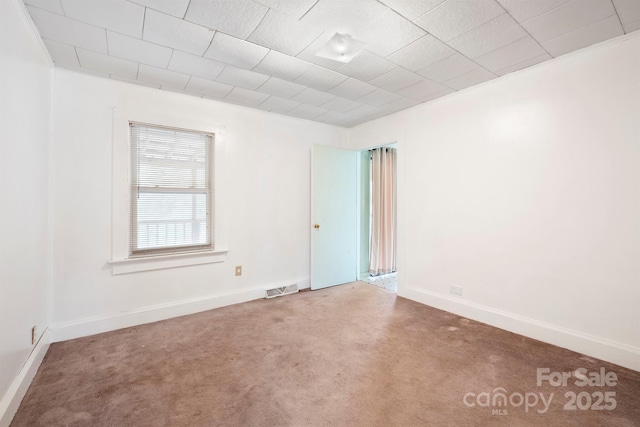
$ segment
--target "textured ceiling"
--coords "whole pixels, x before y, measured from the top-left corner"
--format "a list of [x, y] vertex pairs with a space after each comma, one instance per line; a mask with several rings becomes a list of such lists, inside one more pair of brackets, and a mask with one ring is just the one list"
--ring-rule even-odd
[[[611, 38], [640, 29], [640, 0], [129, 0], [25, 0], [29, 12], [56, 66], [73, 69], [125, 81], [256, 108], [292, 116], [348, 127], [410, 107]], [[367, 43], [367, 49], [346, 65], [314, 55], [336, 32], [346, 33]]]

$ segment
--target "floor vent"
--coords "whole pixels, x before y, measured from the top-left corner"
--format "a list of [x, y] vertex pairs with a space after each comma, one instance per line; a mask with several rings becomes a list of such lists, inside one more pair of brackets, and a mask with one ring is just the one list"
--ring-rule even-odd
[[292, 284], [292, 285], [281, 287], [269, 289], [266, 290], [266, 297], [267, 299], [290, 294], [299, 292], [298, 291], [298, 289], [297, 284]]

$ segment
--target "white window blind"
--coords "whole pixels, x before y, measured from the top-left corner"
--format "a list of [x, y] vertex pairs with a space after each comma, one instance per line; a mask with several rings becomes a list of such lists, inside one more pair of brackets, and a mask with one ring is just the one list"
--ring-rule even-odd
[[131, 122], [131, 216], [130, 255], [135, 256], [164, 254], [212, 249], [213, 151], [214, 135], [200, 132], [169, 128]]

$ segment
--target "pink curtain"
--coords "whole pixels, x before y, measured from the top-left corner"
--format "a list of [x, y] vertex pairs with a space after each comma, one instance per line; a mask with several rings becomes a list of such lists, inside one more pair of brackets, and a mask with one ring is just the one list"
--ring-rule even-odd
[[371, 235], [369, 263], [369, 271], [371, 275], [377, 275], [396, 272], [396, 193], [396, 165], [397, 161], [396, 148], [378, 148], [372, 150], [371, 171], [371, 206], [372, 210], [371, 219]]

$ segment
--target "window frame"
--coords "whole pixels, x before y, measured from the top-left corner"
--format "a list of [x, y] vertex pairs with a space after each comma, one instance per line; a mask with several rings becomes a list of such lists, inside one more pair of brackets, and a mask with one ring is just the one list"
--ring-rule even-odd
[[[211, 145], [205, 149], [206, 166], [206, 179], [209, 189], [199, 192], [207, 194], [207, 223], [209, 227], [208, 234], [207, 244], [194, 244], [187, 246], [172, 246], [158, 247], [146, 249], [135, 249], [135, 245], [133, 241], [136, 237], [137, 228], [134, 222], [137, 217], [137, 210], [136, 195], [141, 193], [139, 185], [137, 193], [134, 190], [133, 182], [131, 182], [130, 191], [130, 199], [131, 203], [130, 208], [131, 215], [130, 220], [130, 258], [134, 258], [163, 255], [169, 255], [181, 253], [211, 251], [214, 249], [214, 229], [215, 219], [213, 207], [213, 201], [215, 197], [214, 165], [215, 143], [215, 134], [210, 132], [204, 132], [193, 130], [166, 126], [162, 125], [129, 121], [130, 131], [130, 137], [129, 141], [131, 158], [129, 175], [132, 177], [138, 174], [134, 171], [133, 158], [133, 151], [132, 130], [134, 126], [138, 126], [187, 133], [204, 135], [211, 139], [207, 142]], [[164, 189], [180, 194], [184, 194], [189, 192], [183, 191], [178, 191], [166, 188]], [[155, 188], [153, 192], [162, 192], [160, 188]]]
[[[226, 244], [226, 194], [224, 182], [225, 168], [225, 127], [220, 124], [184, 115], [131, 109], [113, 108], [113, 128], [111, 150], [112, 194], [112, 251], [109, 263], [112, 268], [112, 274], [123, 274], [136, 272], [193, 265], [224, 262], [228, 252]], [[212, 193], [211, 249], [188, 251], [177, 251], [134, 255], [130, 252], [132, 195], [131, 158], [131, 141], [130, 122], [210, 134], [215, 136], [213, 147], [213, 160], [211, 178], [213, 182]]]

